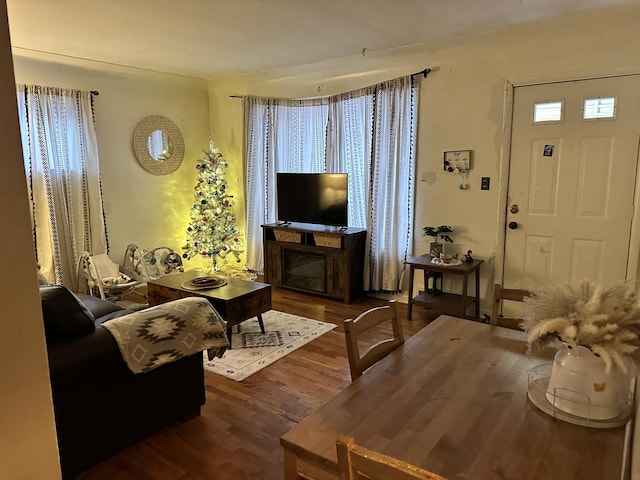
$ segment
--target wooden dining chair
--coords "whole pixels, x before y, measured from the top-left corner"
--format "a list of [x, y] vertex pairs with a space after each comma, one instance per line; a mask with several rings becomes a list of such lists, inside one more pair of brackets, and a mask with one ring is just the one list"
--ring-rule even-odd
[[504, 300], [508, 300], [522, 302], [526, 296], [530, 296], [530, 291], [523, 289], [511, 289], [503, 288], [501, 284], [494, 284], [493, 298], [492, 311], [490, 319], [490, 324], [520, 330], [521, 318], [506, 317], [502, 316], [502, 308]]
[[370, 450], [358, 445], [352, 436], [341, 435], [336, 444], [339, 476], [340, 480], [360, 480], [364, 479], [377, 480], [445, 480], [443, 477], [395, 458]]
[[[365, 370], [387, 355], [404, 342], [404, 338], [399, 316], [397, 312], [396, 300], [392, 300], [386, 305], [372, 308], [362, 313], [354, 319], [346, 319], [343, 323], [352, 381], [360, 377]], [[361, 356], [360, 352], [359, 339], [365, 338], [365, 332], [370, 332], [376, 327], [385, 322], [390, 322], [392, 327], [392, 336], [387, 336], [383, 339], [369, 346]]]

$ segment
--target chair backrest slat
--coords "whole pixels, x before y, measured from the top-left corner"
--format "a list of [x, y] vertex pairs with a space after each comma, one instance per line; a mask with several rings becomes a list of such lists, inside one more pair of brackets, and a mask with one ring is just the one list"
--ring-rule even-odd
[[530, 291], [523, 289], [509, 289], [503, 288], [501, 284], [495, 284], [494, 287], [493, 296], [492, 311], [490, 319], [490, 324], [515, 329], [520, 329], [521, 318], [505, 317], [502, 314], [502, 304], [503, 300], [507, 300], [521, 302], [527, 297], [530, 296]]
[[365, 448], [357, 444], [352, 436], [341, 435], [336, 444], [340, 480], [359, 480], [363, 478], [368, 478], [372, 480], [445, 480], [443, 477], [416, 466], [395, 458]]
[[[343, 323], [352, 380], [356, 379], [368, 368], [387, 355], [405, 341], [397, 310], [396, 301], [390, 301], [388, 305], [371, 308], [354, 319], [346, 319]], [[365, 333], [384, 323], [390, 321], [392, 326], [392, 336], [384, 339], [368, 347], [366, 351], [361, 356], [358, 340]]]

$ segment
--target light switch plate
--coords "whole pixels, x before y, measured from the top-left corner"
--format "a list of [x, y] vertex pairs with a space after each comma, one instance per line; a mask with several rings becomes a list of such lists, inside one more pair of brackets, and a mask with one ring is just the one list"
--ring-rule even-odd
[[443, 169], [448, 172], [463, 171], [463, 172], [469, 170], [471, 167], [471, 150], [460, 150], [456, 151], [444, 151]]

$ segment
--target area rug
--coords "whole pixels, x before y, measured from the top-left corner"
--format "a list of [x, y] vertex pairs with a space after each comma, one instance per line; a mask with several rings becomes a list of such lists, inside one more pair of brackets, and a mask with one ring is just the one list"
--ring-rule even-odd
[[240, 332], [234, 325], [232, 336], [232, 349], [226, 351], [222, 358], [214, 358], [210, 362], [204, 354], [204, 369], [216, 373], [237, 381], [241, 381], [322, 335], [335, 328], [335, 324], [323, 322], [274, 310], [270, 310], [262, 315], [265, 330], [265, 334], [261, 334], [257, 318], [249, 319], [239, 324]]

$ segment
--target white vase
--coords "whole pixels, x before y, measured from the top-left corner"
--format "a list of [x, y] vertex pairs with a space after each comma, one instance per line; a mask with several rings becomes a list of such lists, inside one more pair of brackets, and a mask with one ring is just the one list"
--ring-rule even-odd
[[[630, 376], [614, 365], [606, 372], [605, 362], [585, 346], [562, 342], [562, 348], [556, 353], [546, 394], [547, 400], [556, 408], [570, 414], [590, 420], [609, 420], [624, 414], [628, 409], [629, 399]], [[631, 370], [633, 365], [628, 365]]]

